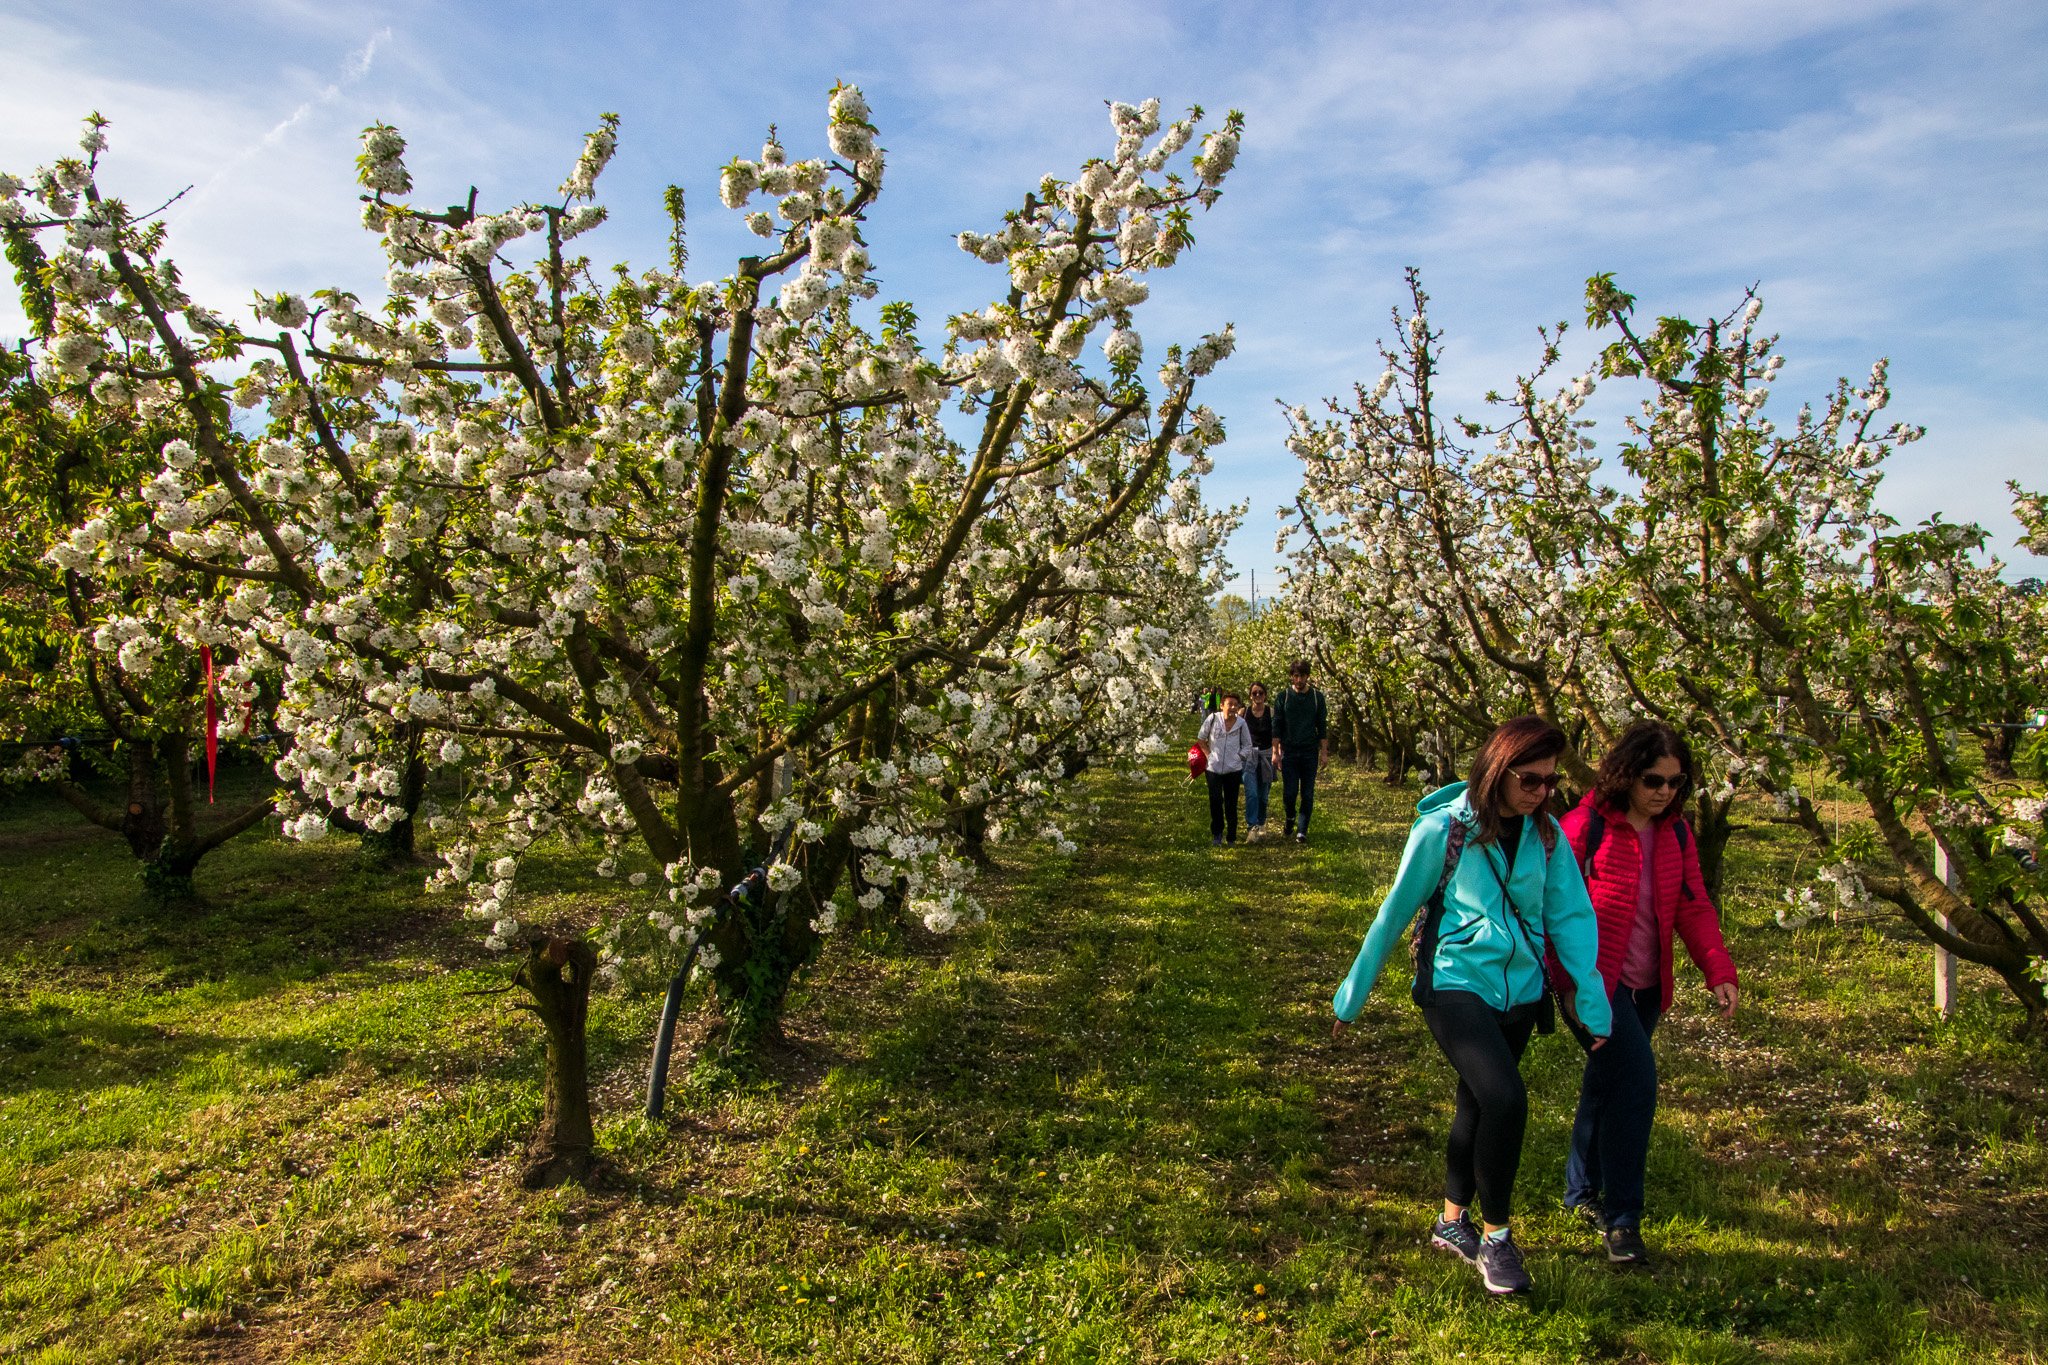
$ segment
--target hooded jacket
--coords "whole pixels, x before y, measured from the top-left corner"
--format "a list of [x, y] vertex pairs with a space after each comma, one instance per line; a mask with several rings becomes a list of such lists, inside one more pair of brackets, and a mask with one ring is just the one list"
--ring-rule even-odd
[[[1684, 817], [1674, 807], [1646, 833], [1654, 841], [1652, 906], [1659, 935], [1655, 945], [1661, 989], [1660, 1010], [1669, 1010], [1674, 996], [1673, 935], [1678, 934], [1711, 988], [1738, 978], [1726, 948], [1717, 914], [1705, 890], [1695, 839], [1679, 839], [1678, 828]], [[1599, 924], [1598, 968], [1605, 983], [1619, 980], [1637, 918], [1642, 841], [1624, 812], [1602, 802], [1597, 792], [1589, 792], [1561, 823], [1576, 866], [1585, 860], [1592, 816], [1597, 810], [1606, 822], [1586, 886]], [[1561, 992], [1572, 989], [1553, 965], [1552, 980]]]
[[[1612, 1027], [1607, 995], [1596, 967], [1598, 941], [1595, 915], [1569, 842], [1561, 836], [1547, 853], [1537, 821], [1551, 818], [1541, 813], [1525, 819], [1515, 861], [1509, 868], [1501, 844], [1466, 844], [1445, 892], [1444, 911], [1432, 964], [1435, 990], [1468, 990], [1499, 1011], [1538, 1001], [1544, 992], [1543, 961], [1546, 951], [1553, 953], [1577, 988], [1581, 1023], [1595, 1036], [1606, 1036]], [[1441, 877], [1450, 821], [1477, 824], [1462, 781], [1432, 791], [1421, 801], [1393, 887], [1375, 917], [1349, 973], [1332, 1000], [1338, 1019], [1355, 1020], [1391, 953], [1432, 896]], [[1503, 900], [1503, 882], [1514, 907]]]

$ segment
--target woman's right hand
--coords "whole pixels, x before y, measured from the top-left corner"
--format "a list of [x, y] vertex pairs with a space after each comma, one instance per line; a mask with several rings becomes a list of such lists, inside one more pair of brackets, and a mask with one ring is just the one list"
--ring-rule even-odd
[[1331, 1034], [1333, 1040], [1339, 1040], [1348, 1026], [1347, 1021], [1340, 1018], [1333, 1020]]

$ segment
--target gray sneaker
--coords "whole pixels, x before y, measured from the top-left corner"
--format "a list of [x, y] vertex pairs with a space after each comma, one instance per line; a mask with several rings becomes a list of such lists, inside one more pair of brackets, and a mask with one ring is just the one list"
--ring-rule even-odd
[[1476, 1263], [1487, 1291], [1499, 1295], [1528, 1292], [1533, 1287], [1524, 1267], [1522, 1254], [1509, 1234], [1497, 1238], [1485, 1235], [1481, 1238]]
[[1432, 1245], [1452, 1252], [1469, 1264], [1476, 1263], [1480, 1247], [1481, 1234], [1471, 1221], [1468, 1214], [1461, 1214], [1456, 1221], [1440, 1219], [1433, 1225], [1430, 1238]]
[[1604, 1233], [1608, 1227], [1607, 1215], [1598, 1199], [1590, 1199], [1584, 1202], [1567, 1205], [1567, 1210], [1579, 1219], [1597, 1231]]
[[1603, 1239], [1609, 1261], [1621, 1265], [1646, 1265], [1649, 1260], [1647, 1250], [1637, 1227], [1632, 1224], [1611, 1224], [1603, 1230]]

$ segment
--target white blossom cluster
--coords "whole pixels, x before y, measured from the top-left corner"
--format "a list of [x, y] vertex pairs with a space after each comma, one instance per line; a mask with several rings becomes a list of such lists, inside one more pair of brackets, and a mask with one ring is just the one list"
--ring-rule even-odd
[[1860, 914], [1874, 913], [1878, 907], [1877, 901], [1868, 890], [1856, 865], [1848, 860], [1822, 866], [1816, 873], [1816, 881], [1832, 888], [1839, 911]]

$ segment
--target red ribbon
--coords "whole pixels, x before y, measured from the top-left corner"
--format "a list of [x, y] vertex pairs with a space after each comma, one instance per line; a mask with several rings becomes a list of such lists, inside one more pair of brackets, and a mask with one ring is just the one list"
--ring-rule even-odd
[[214, 803], [218, 750], [219, 722], [216, 698], [216, 680], [213, 656], [210, 646], [202, 645], [200, 651], [205, 677], [205, 750], [208, 780], [209, 804]]

